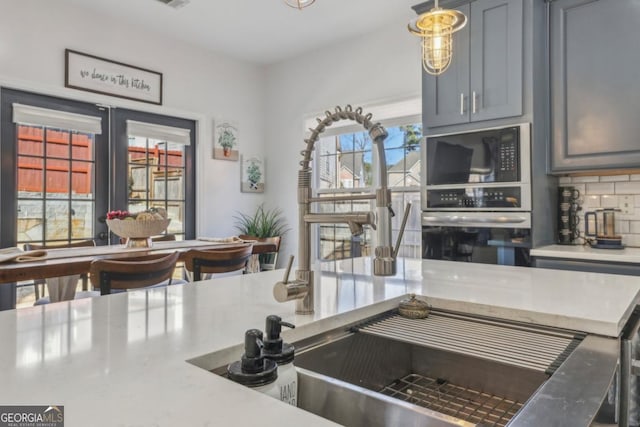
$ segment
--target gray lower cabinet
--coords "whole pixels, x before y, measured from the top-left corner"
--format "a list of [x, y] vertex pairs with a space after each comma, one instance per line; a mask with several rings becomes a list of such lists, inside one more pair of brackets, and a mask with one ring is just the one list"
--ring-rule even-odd
[[564, 270], [589, 272], [626, 275], [640, 276], [640, 265], [629, 263], [621, 263], [594, 261], [583, 261], [568, 259], [549, 258], [539, 257], [534, 257], [533, 266], [540, 268], [544, 268]]
[[466, 26], [454, 35], [453, 58], [449, 69], [439, 76], [433, 76], [423, 72], [424, 125], [428, 128], [521, 115], [523, 108], [522, 96], [523, 54], [523, 0], [477, 0], [454, 8], [465, 13], [469, 20]]
[[617, 168], [640, 168], [640, 72], [640, 0], [554, 0], [550, 5], [550, 30], [551, 104], [552, 129], [551, 140], [551, 171], [556, 173]]

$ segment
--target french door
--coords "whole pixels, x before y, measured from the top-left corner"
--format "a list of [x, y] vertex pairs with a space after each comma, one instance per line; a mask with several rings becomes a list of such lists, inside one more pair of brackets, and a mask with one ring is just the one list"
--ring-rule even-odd
[[98, 220], [108, 209], [108, 186], [109, 164], [98, 159], [109, 159], [108, 128], [108, 109], [95, 105], [7, 89], [1, 89], [0, 111], [2, 126], [0, 145], [2, 164], [0, 172], [0, 247], [19, 246], [28, 242], [43, 244], [62, 244], [80, 240], [95, 239], [97, 244], [106, 243], [107, 231], [105, 223]]
[[[168, 231], [180, 239], [195, 238], [195, 121], [120, 108], [112, 108], [3, 88], [0, 92], [0, 118], [2, 125], [0, 148], [2, 167], [0, 173], [0, 247], [21, 246], [25, 243], [52, 245], [92, 239], [98, 244], [107, 244], [109, 235], [105, 220], [106, 211], [115, 209], [139, 212], [153, 207], [165, 209], [171, 219]], [[117, 236], [112, 236], [112, 241], [117, 242]]]

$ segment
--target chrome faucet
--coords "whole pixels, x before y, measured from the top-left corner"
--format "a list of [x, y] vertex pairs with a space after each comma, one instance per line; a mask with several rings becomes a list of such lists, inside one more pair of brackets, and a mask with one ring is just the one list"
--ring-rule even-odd
[[[343, 109], [337, 106], [334, 112], [326, 111], [323, 119], [317, 118], [318, 125], [311, 130], [311, 135], [305, 140], [306, 149], [300, 152], [304, 159], [300, 162], [301, 168], [298, 173], [298, 188], [297, 192], [299, 216], [299, 229], [298, 268], [293, 281], [288, 280], [294, 256], [290, 257], [283, 281], [276, 283], [273, 291], [275, 299], [280, 302], [296, 299], [296, 314], [312, 314], [314, 310], [314, 277], [310, 267], [311, 239], [311, 223], [347, 223], [353, 235], [362, 234], [362, 225], [370, 225], [377, 230], [377, 243], [373, 265], [373, 274], [381, 276], [391, 276], [396, 274], [396, 257], [409, 213], [411, 205], [407, 204], [395, 249], [391, 244], [392, 236], [391, 220], [394, 215], [391, 205], [391, 194], [387, 184], [387, 172], [384, 141], [388, 135], [382, 124], [371, 122], [372, 114], [363, 115], [360, 106], [354, 110], [348, 105]], [[311, 180], [311, 158], [315, 143], [320, 135], [327, 127], [340, 120], [351, 120], [363, 125], [377, 148], [378, 156], [379, 186], [374, 194], [321, 197], [312, 197]], [[363, 200], [376, 200], [376, 215], [371, 212], [327, 213], [311, 213], [311, 203]]]

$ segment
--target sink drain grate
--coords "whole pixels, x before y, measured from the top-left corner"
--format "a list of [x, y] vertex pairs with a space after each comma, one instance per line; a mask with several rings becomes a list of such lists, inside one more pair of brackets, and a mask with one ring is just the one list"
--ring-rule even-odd
[[505, 426], [514, 415], [524, 405], [519, 402], [469, 388], [456, 385], [444, 380], [430, 378], [416, 374], [410, 374], [405, 377], [395, 381], [380, 391], [383, 394], [463, 420], [484, 426]]

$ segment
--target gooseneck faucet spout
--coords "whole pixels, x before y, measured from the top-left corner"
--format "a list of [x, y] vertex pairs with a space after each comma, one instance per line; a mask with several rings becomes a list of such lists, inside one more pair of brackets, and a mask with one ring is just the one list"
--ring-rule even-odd
[[[274, 297], [281, 302], [296, 299], [296, 314], [312, 314], [314, 310], [314, 281], [310, 258], [311, 250], [311, 223], [347, 223], [354, 235], [362, 232], [362, 225], [370, 225], [377, 230], [377, 243], [373, 265], [373, 274], [383, 276], [396, 275], [396, 256], [408, 215], [410, 203], [405, 210], [405, 214], [396, 247], [391, 246], [392, 237], [391, 220], [394, 215], [391, 205], [391, 194], [387, 184], [387, 172], [384, 141], [388, 135], [384, 127], [379, 123], [371, 123], [372, 114], [364, 115], [360, 106], [354, 110], [348, 105], [343, 109], [337, 106], [333, 112], [326, 111], [323, 119], [317, 118], [318, 125], [311, 131], [309, 138], [305, 139], [306, 147], [301, 153], [303, 157], [298, 175], [298, 187], [297, 192], [299, 219], [298, 269], [292, 282], [288, 278], [293, 260], [291, 256], [283, 281], [277, 283], [274, 288]], [[379, 185], [374, 195], [349, 195], [317, 198], [312, 197], [311, 180], [311, 158], [315, 143], [320, 135], [327, 127], [340, 120], [351, 120], [363, 125], [377, 149], [378, 157]], [[367, 200], [376, 200], [376, 214], [369, 212], [358, 212], [327, 214], [311, 213], [311, 202]]]

